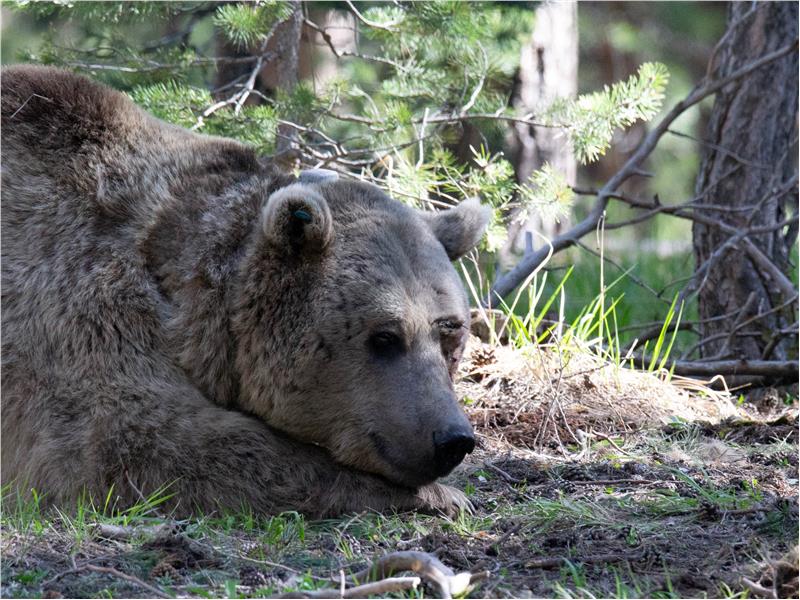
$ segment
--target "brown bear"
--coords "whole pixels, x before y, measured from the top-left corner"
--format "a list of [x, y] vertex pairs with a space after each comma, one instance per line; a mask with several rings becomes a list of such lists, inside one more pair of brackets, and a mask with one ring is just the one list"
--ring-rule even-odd
[[258, 512], [296, 510], [317, 515], [372, 509], [453, 510], [466, 502], [462, 493], [434, 481], [452, 470], [474, 447], [473, 432], [454, 395], [452, 379], [467, 336], [468, 302], [451, 261], [475, 247], [485, 227], [489, 212], [473, 200], [441, 212], [423, 212], [394, 201], [372, 186], [311, 173], [296, 177], [280, 173], [249, 147], [230, 140], [200, 135], [159, 121], [138, 108], [124, 95], [66, 70], [20, 65], [2, 70], [2, 478], [64, 505], [87, 491], [96, 497], [113, 488], [121, 503], [133, 502], [166, 483], [179, 512], [248, 505]]

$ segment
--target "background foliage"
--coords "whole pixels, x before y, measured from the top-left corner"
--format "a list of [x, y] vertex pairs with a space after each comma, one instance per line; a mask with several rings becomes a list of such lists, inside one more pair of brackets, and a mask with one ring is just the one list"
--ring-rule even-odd
[[[497, 209], [479, 264], [484, 281], [496, 276], [494, 253], [503, 243], [510, 210], [521, 209], [517, 217], [540, 212], [547, 220], [578, 220], [586, 214], [588, 199], [574, 195], [560, 173], [546, 165], [532, 176], [531, 185], [519, 186], [508, 151], [508, 124], [520, 116], [509, 105], [522, 46], [530, 39], [537, 2], [468, 3], [453, 1], [378, 3], [315, 2], [303, 5], [305, 20], [299, 82], [290, 90], [269, 85], [269, 53], [274, 51], [275, 26], [291, 14], [291, 3], [267, 0], [253, 3], [173, 2], [16, 2], [3, 4], [2, 60], [58, 64], [84, 72], [129, 93], [135, 101], [160, 118], [206, 133], [233, 137], [253, 145], [261, 152], [286, 158], [286, 145], [297, 150], [288, 156], [290, 165], [331, 165], [384, 187], [401, 200], [432, 209], [477, 194]], [[581, 163], [577, 188], [595, 188], [619, 167], [645, 133], [648, 121], [683, 95], [702, 74], [711, 48], [724, 29], [724, 6], [711, 3], [588, 3], [579, 8], [580, 97], [560, 99], [536, 112], [535, 121], [561, 129]], [[689, 223], [661, 216], [622, 232], [607, 232], [602, 241], [604, 255], [612, 261], [603, 276], [610, 281], [625, 273], [610, 294], [622, 298], [616, 307], [623, 344], [635, 339], [635, 325], [663, 319], [675, 291], [671, 284], [692, 273]], [[669, 134], [648, 160], [648, 173], [625, 184], [622, 191], [641, 197], [661, 196], [675, 201], [691, 197], [698, 160], [697, 146], [691, 138]], [[598, 258], [577, 247], [556, 257], [545, 269], [555, 271], [545, 284], [543, 298], [554, 292], [568, 264], [576, 270], [564, 284], [566, 317], [575, 318], [603, 288]], [[333, 12], [357, 16], [338, 26], [356, 28], [357, 44], [333, 49], [320, 31]], [[707, 101], [683, 115], [672, 128], [678, 132], [698, 137], [711, 102]], [[243, 99], [242, 90], [260, 52], [267, 72]], [[607, 221], [624, 220], [631, 209], [612, 204]]]

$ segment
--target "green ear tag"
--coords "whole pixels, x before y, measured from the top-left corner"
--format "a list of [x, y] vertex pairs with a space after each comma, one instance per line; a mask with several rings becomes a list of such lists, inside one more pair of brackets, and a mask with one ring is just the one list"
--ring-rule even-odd
[[310, 214], [303, 210], [298, 210], [293, 213], [294, 217], [298, 219], [307, 223], [312, 221], [312, 218]]

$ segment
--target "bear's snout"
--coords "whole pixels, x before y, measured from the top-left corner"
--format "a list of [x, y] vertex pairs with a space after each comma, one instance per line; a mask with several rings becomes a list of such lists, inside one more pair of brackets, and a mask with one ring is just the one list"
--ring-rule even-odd
[[472, 452], [475, 446], [475, 440], [474, 435], [471, 429], [460, 428], [443, 431], [435, 431], [433, 435], [434, 447], [434, 466], [437, 477], [444, 476], [454, 469], [464, 458], [468, 454]]

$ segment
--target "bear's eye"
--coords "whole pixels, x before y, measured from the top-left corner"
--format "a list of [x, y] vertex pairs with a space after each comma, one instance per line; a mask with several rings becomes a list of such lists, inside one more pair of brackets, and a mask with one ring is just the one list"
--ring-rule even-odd
[[439, 332], [439, 337], [442, 353], [447, 361], [452, 365], [457, 363], [460, 356], [460, 350], [464, 336], [465, 325], [459, 320], [448, 318], [436, 320], [435, 324]]
[[392, 358], [397, 356], [403, 352], [403, 343], [400, 337], [396, 334], [392, 332], [378, 332], [371, 335], [368, 340], [368, 345], [372, 353], [376, 356], [382, 358]]
[[460, 331], [465, 325], [459, 321], [451, 319], [442, 319], [435, 322], [435, 323], [443, 332], [448, 333], [454, 333]]

